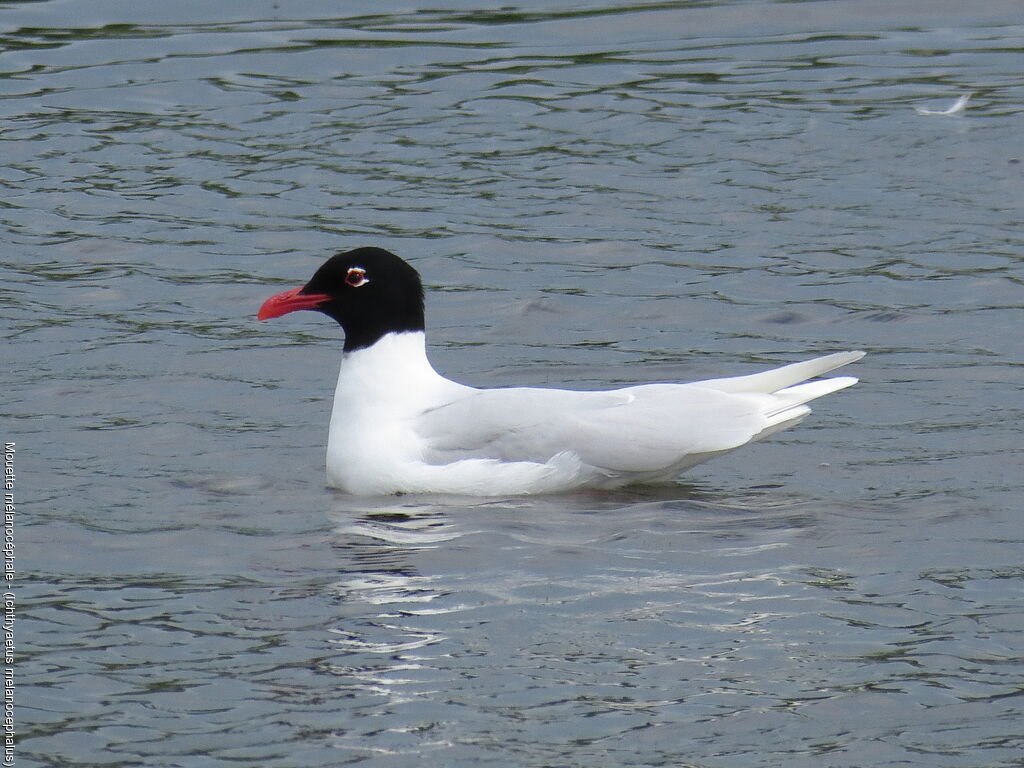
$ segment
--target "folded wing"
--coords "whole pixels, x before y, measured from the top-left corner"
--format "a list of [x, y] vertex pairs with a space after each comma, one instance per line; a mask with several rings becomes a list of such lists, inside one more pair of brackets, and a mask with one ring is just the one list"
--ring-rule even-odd
[[655, 474], [668, 470], [679, 470], [795, 423], [809, 412], [806, 402], [855, 383], [856, 378], [842, 377], [803, 383], [806, 379], [859, 359], [861, 353], [841, 353], [748, 376], [704, 381], [690, 384], [648, 384], [607, 392], [594, 392], [525, 388], [470, 390], [457, 400], [421, 415], [415, 426], [425, 445], [424, 460], [437, 465], [469, 458], [489, 458], [504, 461], [545, 462], [568, 451], [586, 465], [606, 474]]

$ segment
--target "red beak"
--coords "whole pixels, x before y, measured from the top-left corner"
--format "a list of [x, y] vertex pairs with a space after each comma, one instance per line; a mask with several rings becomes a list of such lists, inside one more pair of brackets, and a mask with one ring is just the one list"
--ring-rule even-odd
[[323, 294], [302, 294], [303, 287], [300, 287], [283, 292], [270, 297], [263, 303], [258, 312], [257, 318], [261, 321], [280, 316], [298, 310], [316, 309], [323, 302], [328, 301], [333, 297]]

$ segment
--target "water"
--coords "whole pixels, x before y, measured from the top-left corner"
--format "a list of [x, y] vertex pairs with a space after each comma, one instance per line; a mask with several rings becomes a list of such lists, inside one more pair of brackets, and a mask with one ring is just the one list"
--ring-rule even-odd
[[[362, 2], [136, 4], [49, 1], [0, 4], [0, 99], [3, 200], [4, 440], [17, 442], [17, 765], [42, 766], [444, 766], [1020, 766], [1024, 651], [1021, 492], [1022, 162], [1019, 4], [1012, 2], [597, 3], [550, 0], [478, 7], [456, 1], [427, 10]], [[598, 385], [733, 374], [840, 349], [865, 348], [858, 387], [827, 398], [801, 427], [701, 467], [675, 488], [520, 500], [405, 498], [358, 502], [323, 487], [322, 460], [340, 333], [311, 314], [258, 325], [253, 314], [266, 295], [303, 282], [331, 251], [368, 243], [409, 257], [427, 278], [433, 362], [465, 383]], [[952, 116], [919, 115], [915, 107], [941, 110], [969, 91], [968, 109]]]

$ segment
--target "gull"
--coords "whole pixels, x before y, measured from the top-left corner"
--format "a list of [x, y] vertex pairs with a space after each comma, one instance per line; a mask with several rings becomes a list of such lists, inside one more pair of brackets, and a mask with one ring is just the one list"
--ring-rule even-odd
[[748, 375], [683, 383], [650, 383], [597, 392], [533, 387], [473, 388], [446, 378], [433, 369], [426, 352], [423, 286], [418, 272], [402, 258], [378, 247], [362, 247], [331, 256], [304, 286], [270, 296], [258, 310], [259, 321], [301, 310], [316, 310], [340, 323], [345, 336], [329, 429], [326, 463], [328, 483], [353, 495], [372, 496], [407, 493], [489, 496], [564, 492], [581, 488], [610, 489], [629, 485], [672, 483], [689, 468], [795, 424], [810, 412], [807, 402], [857, 383], [849, 376], [809, 380], [862, 358], [861, 351], [840, 352]]

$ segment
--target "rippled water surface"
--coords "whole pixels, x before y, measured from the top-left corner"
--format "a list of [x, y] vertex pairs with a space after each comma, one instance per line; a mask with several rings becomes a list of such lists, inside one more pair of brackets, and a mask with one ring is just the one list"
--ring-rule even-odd
[[[587, 766], [1020, 766], [1024, 752], [1022, 391], [1024, 27], [1017, 1], [623, 2], [532, 0], [511, 4], [332, 2], [42, 2], [0, 2], [0, 216], [3, 224], [4, 440], [17, 443], [17, 765], [22, 766]], [[736, 374], [835, 350], [865, 348], [858, 387], [826, 398], [800, 427], [697, 469], [675, 488], [532, 499], [350, 498], [325, 488], [321, 462], [341, 334], [312, 313], [258, 325], [254, 313], [266, 295], [303, 282], [331, 251], [367, 244], [391, 247], [426, 275], [432, 358], [439, 369], [469, 384], [601, 385]], [[969, 93], [966, 109], [945, 116], [939, 113]]]

